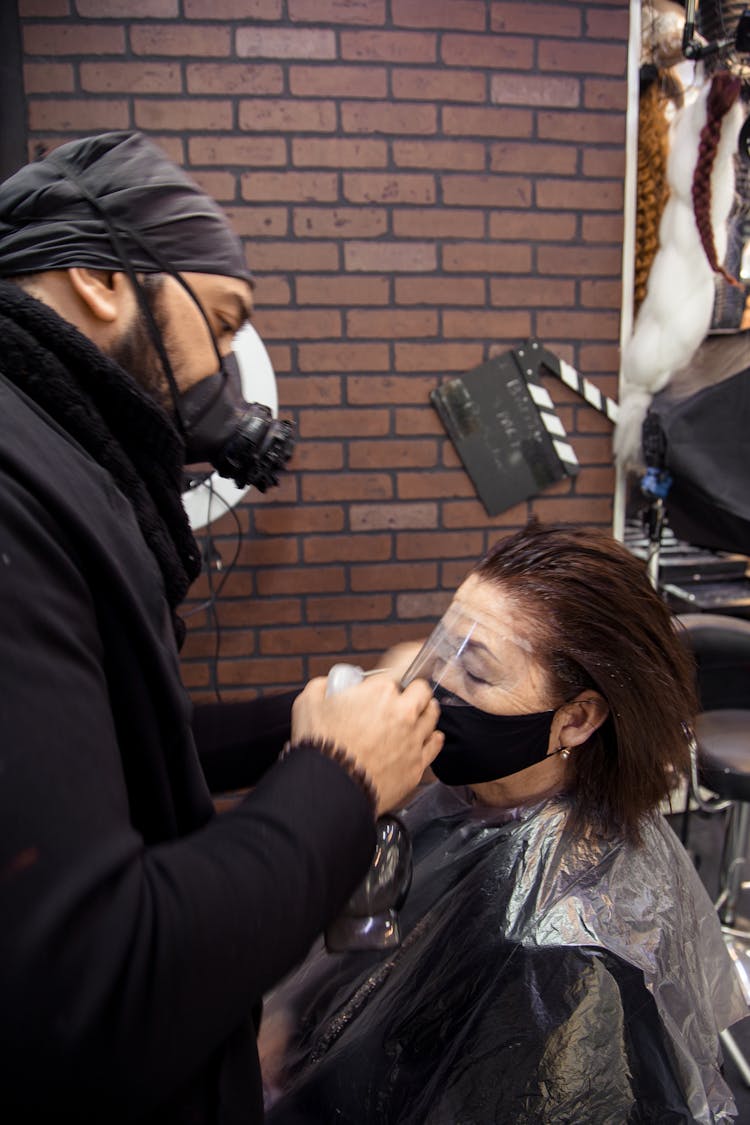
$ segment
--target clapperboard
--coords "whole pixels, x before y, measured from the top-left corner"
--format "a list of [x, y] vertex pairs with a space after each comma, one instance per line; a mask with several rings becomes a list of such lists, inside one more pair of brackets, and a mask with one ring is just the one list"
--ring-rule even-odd
[[541, 382], [542, 370], [554, 375], [612, 421], [617, 421], [617, 403], [603, 395], [592, 383], [536, 340], [529, 340], [523, 345], [494, 357], [461, 376], [447, 380], [431, 393], [430, 398], [489, 515], [494, 516], [533, 496], [554, 482], [578, 474], [578, 460], [549, 394]]

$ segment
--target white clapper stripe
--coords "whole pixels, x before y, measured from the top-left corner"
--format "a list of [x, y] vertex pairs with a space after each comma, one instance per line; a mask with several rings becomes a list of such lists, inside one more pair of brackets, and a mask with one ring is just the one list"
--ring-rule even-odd
[[598, 388], [564, 360], [559, 359], [559, 378], [568, 386], [584, 398], [586, 402], [599, 412], [604, 414], [614, 423], [618, 421], [619, 407], [616, 401], [604, 395]]
[[542, 366], [582, 397], [590, 405], [599, 412], [605, 414], [608, 419], [616, 424], [619, 416], [619, 406], [617, 402], [604, 394], [589, 380], [583, 376], [571, 365], [548, 350], [537, 340], [529, 340], [524, 346], [514, 350], [522, 364], [527, 380], [531, 377], [538, 377], [538, 368]]
[[573, 466], [577, 467], [579, 463], [576, 455], [571, 445], [565, 439], [567, 435], [561, 420], [555, 411], [554, 404], [549, 394], [543, 386], [535, 381], [535, 375], [530, 375], [526, 370], [525, 375], [527, 387], [532, 400], [536, 406], [540, 417], [547, 431], [551, 437], [553, 446], [558, 457], [564, 467]]
[[567, 435], [562, 422], [556, 412], [554, 404], [549, 394], [539, 381], [538, 366], [531, 368], [525, 361], [525, 353], [523, 349], [516, 349], [514, 354], [522, 370], [530, 396], [546, 429], [550, 436], [555, 453], [568, 475], [576, 475], [579, 464], [576, 454], [567, 439]]

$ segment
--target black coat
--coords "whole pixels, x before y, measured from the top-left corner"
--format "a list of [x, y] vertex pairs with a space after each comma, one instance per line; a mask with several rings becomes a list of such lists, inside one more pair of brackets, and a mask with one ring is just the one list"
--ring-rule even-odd
[[261, 1120], [262, 1102], [253, 1017], [263, 993], [303, 956], [313, 939], [339, 909], [366, 869], [375, 843], [369, 799], [340, 766], [309, 747], [300, 748], [270, 769], [254, 791], [228, 812], [216, 816], [191, 734], [191, 704], [183, 688], [162, 576], [126, 497], [103, 467], [5, 376], [0, 332], [0, 1059], [0, 1120], [7, 1122], [70, 1120], [83, 1122], [244, 1123]]

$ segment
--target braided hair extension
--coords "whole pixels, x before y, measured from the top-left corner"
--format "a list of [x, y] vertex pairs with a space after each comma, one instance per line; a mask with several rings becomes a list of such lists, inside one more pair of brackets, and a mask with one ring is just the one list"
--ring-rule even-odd
[[713, 76], [706, 103], [707, 120], [701, 131], [697, 160], [692, 183], [692, 194], [694, 213], [702, 245], [711, 268], [732, 285], [744, 288], [718, 261], [711, 220], [711, 174], [721, 134], [722, 120], [736, 102], [741, 90], [741, 81], [726, 71], [721, 71]]
[[642, 87], [644, 70], [654, 69], [654, 78], [642, 90], [639, 105], [636, 235], [636, 252], [634, 290], [635, 310], [639, 308], [645, 297], [648, 279], [659, 244], [659, 224], [669, 193], [666, 171], [668, 147], [668, 123], [664, 110], [664, 100], [659, 88], [658, 73], [655, 68], [642, 68]]

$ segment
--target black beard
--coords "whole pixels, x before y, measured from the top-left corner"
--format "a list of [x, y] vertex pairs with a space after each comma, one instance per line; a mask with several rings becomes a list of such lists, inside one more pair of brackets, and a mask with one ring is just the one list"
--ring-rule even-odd
[[[166, 378], [159, 355], [151, 337], [146, 316], [139, 303], [134, 320], [120, 339], [110, 346], [109, 357], [126, 371], [146, 393], [150, 395], [162, 408], [171, 414], [172, 403]], [[143, 291], [155, 322], [164, 342], [164, 329], [157, 298], [163, 279], [158, 275], [147, 275], [141, 282]]]

